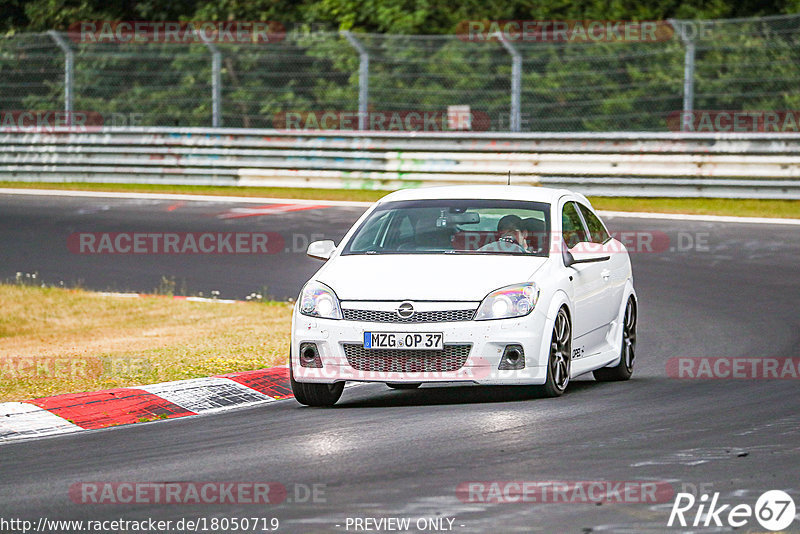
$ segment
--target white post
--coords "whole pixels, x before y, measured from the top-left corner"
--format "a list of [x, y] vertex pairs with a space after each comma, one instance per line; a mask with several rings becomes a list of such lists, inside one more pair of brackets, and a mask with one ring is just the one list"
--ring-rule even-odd
[[205, 43], [211, 52], [212, 56], [212, 71], [211, 75], [212, 89], [212, 126], [216, 128], [220, 127], [222, 123], [221, 92], [222, 85], [221, 78], [221, 54], [219, 50], [213, 43], [206, 41]]
[[367, 130], [368, 106], [369, 82], [368, 80], [369, 70], [369, 54], [358, 39], [348, 31], [343, 31], [342, 34], [359, 54], [359, 107], [358, 111], [359, 121], [359, 130]]
[[681, 20], [669, 19], [669, 23], [676, 29], [685, 47], [684, 66], [683, 95], [683, 108], [681, 116], [681, 131], [686, 131], [687, 122], [686, 117], [693, 112], [695, 65], [696, 52], [694, 36], [688, 36], [687, 27]]
[[510, 130], [513, 132], [519, 132], [521, 128], [521, 86], [522, 64], [522, 59], [521, 55], [515, 47], [504, 38], [500, 38], [500, 42], [512, 57], [511, 103], [510, 120]]
[[66, 115], [67, 125], [72, 125], [73, 95], [74, 52], [65, 39], [56, 30], [49, 30], [48, 34], [63, 52], [65, 56], [64, 91], [64, 110]]

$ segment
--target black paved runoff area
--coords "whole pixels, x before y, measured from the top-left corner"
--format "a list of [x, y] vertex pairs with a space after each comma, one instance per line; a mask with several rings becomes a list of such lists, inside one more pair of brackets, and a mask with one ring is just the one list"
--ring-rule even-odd
[[[668, 481], [676, 491], [719, 493], [719, 504], [753, 504], [765, 490], [784, 489], [800, 504], [800, 398], [797, 380], [679, 380], [666, 376], [667, 359], [681, 356], [796, 357], [800, 339], [800, 228], [788, 226], [616, 218], [607, 220], [612, 230], [658, 231], [668, 234], [675, 250], [632, 255], [641, 312], [637, 364], [633, 379], [624, 383], [598, 383], [587, 377], [575, 380], [561, 399], [539, 399], [524, 388], [426, 387], [413, 391], [396, 391], [379, 384], [347, 389], [338, 405], [330, 409], [306, 408], [291, 400], [214, 415], [149, 423], [0, 445], [0, 518], [86, 519], [279, 518], [279, 532], [355, 532], [355, 518], [453, 518], [451, 532], [728, 532], [732, 527], [666, 527], [673, 501], [656, 504], [602, 503], [466, 503], [455, 494], [459, 484], [472, 481]], [[169, 211], [171, 201], [90, 199], [0, 195], [0, 278], [36, 270], [45, 281], [78, 281], [93, 289], [150, 290], [163, 275], [184, 280], [190, 291], [220, 290], [223, 297], [240, 298], [265, 284], [279, 297], [294, 296], [319, 264], [297, 251], [257, 257], [77, 256], [66, 251], [67, 234], [84, 231], [201, 231], [205, 230], [268, 231], [301, 235], [316, 233], [338, 240], [363, 209], [331, 208], [226, 220], [216, 218], [234, 204], [191, 202]], [[92, 481], [125, 482], [206, 481], [276, 481], [288, 488], [290, 499], [275, 505], [76, 504], [68, 496], [71, 484]], [[753, 517], [739, 532], [764, 532]], [[319, 483], [317, 499], [305, 499], [305, 489]], [[693, 521], [697, 506], [686, 514]], [[799, 520], [788, 531], [798, 531]]]

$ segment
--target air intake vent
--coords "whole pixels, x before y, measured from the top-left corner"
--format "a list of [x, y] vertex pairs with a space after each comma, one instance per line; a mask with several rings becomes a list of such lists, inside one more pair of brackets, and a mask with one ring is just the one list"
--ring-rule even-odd
[[383, 372], [403, 372], [407, 373], [426, 372], [446, 372], [455, 371], [463, 367], [470, 353], [471, 345], [446, 345], [442, 351], [384, 349], [366, 349], [362, 346], [357, 344], [345, 344], [344, 349], [347, 360], [351, 367], [360, 371]]
[[474, 316], [476, 309], [462, 310], [438, 311], [427, 311], [417, 312], [409, 318], [401, 318], [395, 311], [384, 311], [364, 310], [342, 309], [344, 320], [364, 322], [391, 323], [420, 323], [447, 322], [470, 321]]

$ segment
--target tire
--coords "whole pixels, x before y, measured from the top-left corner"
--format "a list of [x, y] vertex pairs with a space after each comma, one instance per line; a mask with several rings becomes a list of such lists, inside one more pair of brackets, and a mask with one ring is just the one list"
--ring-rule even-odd
[[295, 398], [299, 403], [309, 406], [333, 406], [341, 397], [345, 383], [339, 382], [332, 384], [302, 383], [294, 381], [292, 367], [290, 363], [290, 383]]
[[541, 394], [546, 397], [557, 397], [563, 394], [569, 383], [571, 367], [571, 324], [566, 309], [562, 307], [559, 311], [554, 322], [553, 332], [551, 338], [550, 350], [548, 361], [547, 377], [545, 384], [539, 387]]
[[628, 300], [626, 306], [623, 321], [623, 327], [621, 351], [619, 363], [613, 367], [606, 367], [593, 371], [594, 378], [598, 381], [604, 382], [615, 381], [623, 381], [631, 378], [633, 370], [635, 355], [637, 320], [637, 305], [632, 295]]
[[420, 387], [422, 383], [387, 383], [386, 385], [390, 388], [400, 390], [407, 390], [416, 389]]

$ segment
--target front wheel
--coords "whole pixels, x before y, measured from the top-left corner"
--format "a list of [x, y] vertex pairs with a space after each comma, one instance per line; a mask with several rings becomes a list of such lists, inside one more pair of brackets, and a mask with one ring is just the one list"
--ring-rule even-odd
[[333, 406], [340, 398], [343, 392], [345, 382], [339, 382], [332, 384], [302, 383], [294, 381], [292, 367], [290, 363], [290, 383], [295, 398], [299, 403], [309, 406]]
[[552, 334], [548, 362], [547, 377], [544, 385], [539, 387], [543, 395], [549, 397], [562, 396], [569, 382], [571, 369], [571, 325], [565, 308], [560, 308], [555, 320]]
[[593, 375], [597, 381], [621, 381], [628, 380], [632, 375], [635, 355], [637, 320], [637, 312], [635, 299], [631, 296], [627, 301], [623, 323], [622, 342], [620, 358], [620, 362], [614, 367], [606, 367], [593, 371]]

